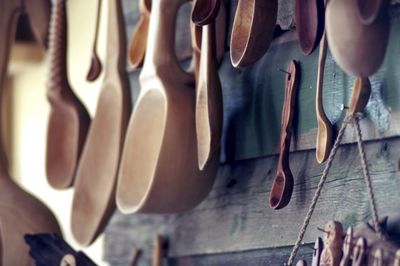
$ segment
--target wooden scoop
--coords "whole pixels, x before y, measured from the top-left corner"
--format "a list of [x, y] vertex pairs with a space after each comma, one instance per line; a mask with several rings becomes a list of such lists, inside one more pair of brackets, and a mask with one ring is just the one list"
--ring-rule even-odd
[[121, 161], [117, 190], [117, 204], [122, 213], [141, 212], [170, 213], [183, 211], [193, 208], [207, 195], [214, 181], [219, 162], [219, 157], [215, 156], [209, 160], [207, 167], [201, 172], [198, 168], [198, 158], [196, 149], [195, 98], [194, 77], [181, 69], [176, 59], [174, 42], [176, 17], [179, 8], [187, 0], [153, 0], [150, 21], [148, 43], [144, 65], [140, 77], [141, 91], [130, 120]]
[[143, 65], [146, 49], [148, 34], [149, 22], [151, 6], [151, 0], [139, 0], [139, 7], [141, 15], [140, 19], [131, 40], [129, 48], [129, 55], [128, 53], [130, 65], [135, 69], [140, 67]]
[[326, 29], [329, 46], [332, 54], [339, 66], [346, 72], [357, 77], [367, 77], [374, 73], [381, 65], [384, 59], [385, 54], [388, 41], [390, 26], [389, 16], [384, 12], [378, 19], [368, 25], [363, 24], [360, 20], [358, 14], [358, 0], [331, 0], [328, 4], [326, 10]]
[[200, 26], [203, 26], [209, 24], [214, 20], [218, 13], [221, 4], [221, 0], [195, 0], [194, 5], [192, 11], [192, 21], [196, 24]]
[[90, 245], [102, 231], [109, 220], [115, 208], [115, 188], [121, 152], [130, 110], [130, 92], [125, 67], [126, 62], [125, 33], [120, 0], [107, 1], [109, 15], [107, 48], [105, 62], [105, 73], [94, 119], [91, 124], [85, 145], [77, 171], [71, 221], [72, 232], [78, 242], [84, 245]]
[[270, 207], [274, 209], [280, 209], [286, 206], [290, 201], [293, 189], [293, 176], [290, 169], [289, 162], [289, 154], [292, 129], [292, 123], [296, 100], [296, 93], [299, 82], [299, 66], [295, 61], [291, 61], [288, 67], [285, 82], [285, 95], [282, 113], [282, 117], [280, 139], [280, 155], [279, 155], [277, 172], [271, 191], [269, 199]]
[[47, 96], [51, 107], [47, 130], [46, 163], [46, 171], [49, 184], [54, 188], [61, 189], [72, 186], [77, 166], [79, 161], [90, 123], [90, 117], [86, 109], [73, 92], [69, 84], [67, 76], [67, 41], [66, 4], [65, 0], [54, 0], [53, 3], [50, 30], [50, 40], [49, 44], [50, 48], [49, 54], [50, 58], [50, 75], [47, 87]]
[[307, 55], [311, 54], [318, 45], [324, 31], [324, 0], [296, 0], [295, 5], [295, 18], [297, 34], [300, 46], [303, 53]]
[[97, 10], [96, 23], [95, 30], [95, 34], [92, 48], [92, 52], [91, 63], [86, 79], [89, 81], [94, 81], [98, 78], [101, 73], [102, 69], [102, 66], [101, 61], [97, 53], [97, 44], [99, 32], [100, 23], [101, 11], [101, 5], [102, 1], [98, 0]]
[[278, 2], [277, 0], [239, 0], [233, 24], [231, 36], [230, 53], [231, 61], [234, 67], [243, 67], [252, 64], [262, 57], [267, 50], [273, 38], [277, 18]]
[[[62, 234], [60, 228], [56, 219], [50, 210], [40, 201], [19, 187], [11, 178], [8, 173], [8, 165], [3, 143], [2, 127], [2, 123], [0, 120], [0, 215], [0, 265], [34, 265], [34, 261], [29, 257], [29, 247], [24, 240], [24, 235], [28, 234], [45, 232]], [[3, 0], [1, 3], [0, 16], [0, 38], [2, 41], [0, 45], [0, 118], [2, 110], [4, 83], [11, 50], [11, 46], [15, 36], [17, 20], [22, 11], [21, 2], [13, 0]]]

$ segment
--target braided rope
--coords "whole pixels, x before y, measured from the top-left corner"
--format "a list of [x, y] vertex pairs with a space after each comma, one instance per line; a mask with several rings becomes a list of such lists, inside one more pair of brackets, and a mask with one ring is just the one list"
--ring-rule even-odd
[[375, 231], [380, 237], [381, 239], [383, 236], [378, 220], [378, 214], [376, 202], [375, 197], [372, 186], [371, 177], [369, 171], [367, 162], [364, 148], [362, 138], [362, 134], [359, 122], [360, 118], [360, 114], [356, 114], [354, 118], [354, 122], [353, 125], [356, 130], [358, 148], [360, 156], [361, 163], [363, 171], [364, 178], [367, 188], [370, 204], [373, 220]]
[[319, 182], [311, 203], [309, 207], [308, 211], [302, 225], [297, 239], [291, 253], [288, 261], [286, 265], [291, 266], [297, 253], [305, 234], [307, 228], [310, 222], [310, 220], [315, 209], [316, 204], [320, 196], [321, 192], [330, 170], [335, 156], [337, 152], [342, 139], [346, 128], [348, 124], [351, 120], [353, 115], [347, 116], [342, 124], [329, 156], [322, 175]]

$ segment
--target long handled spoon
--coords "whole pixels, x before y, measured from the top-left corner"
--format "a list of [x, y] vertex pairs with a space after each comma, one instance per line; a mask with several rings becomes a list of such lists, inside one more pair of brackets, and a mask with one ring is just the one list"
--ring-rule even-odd
[[67, 76], [67, 41], [66, 4], [65, 0], [54, 0], [51, 17], [49, 50], [50, 62], [50, 75], [47, 87], [47, 96], [51, 106], [50, 115], [48, 121], [47, 133], [46, 160], [46, 171], [49, 184], [53, 187], [59, 189], [70, 187], [73, 183], [77, 166], [79, 161], [90, 123], [90, 117], [87, 111], [83, 105], [75, 95], [70, 87]]
[[318, 45], [323, 33], [324, 29], [324, 0], [296, 0], [295, 5], [295, 15], [296, 29], [299, 41], [300, 47], [303, 53], [307, 55], [311, 54]]
[[72, 232], [78, 242], [84, 245], [90, 245], [102, 231], [108, 222], [115, 208], [115, 188], [118, 172], [121, 152], [130, 111], [130, 92], [125, 67], [126, 62], [125, 35], [121, 4], [120, 0], [107, 1], [109, 14], [107, 47], [105, 61], [105, 73], [95, 115], [90, 127], [76, 175], [75, 190], [73, 201], [71, 221]]
[[102, 65], [99, 57], [97, 53], [97, 46], [99, 31], [100, 24], [101, 10], [101, 6], [102, 0], [98, 0], [97, 10], [96, 23], [95, 30], [95, 34], [93, 43], [92, 50], [91, 64], [86, 78], [88, 81], [92, 81], [96, 80], [101, 73], [102, 69]]
[[[56, 219], [50, 210], [40, 201], [19, 187], [11, 178], [8, 172], [8, 164], [4, 148], [2, 126], [3, 123], [0, 120], [0, 222], [0, 265], [33, 265], [34, 263], [29, 254], [29, 247], [24, 240], [24, 235], [29, 234], [45, 232], [62, 234], [60, 228]], [[2, 111], [3, 95], [4, 85], [11, 48], [15, 35], [17, 20], [22, 11], [22, 5], [20, 1], [10, 0], [3, 0], [0, 5], [0, 38], [2, 41], [0, 45], [0, 118]]]
[[194, 2], [194, 6], [192, 10], [192, 20], [195, 24], [205, 26], [203, 25], [209, 24], [214, 20], [218, 13], [221, 4], [221, 0], [195, 0]]
[[350, 101], [349, 109], [349, 113], [354, 114], [358, 112], [362, 112], [367, 104], [369, 100], [371, 92], [371, 86], [370, 82], [368, 78], [361, 78], [361, 77], [356, 79], [354, 83], [352, 95]]
[[140, 67], [143, 65], [145, 54], [147, 42], [148, 34], [149, 22], [151, 7], [151, 0], [139, 0], [139, 7], [141, 15], [140, 19], [133, 35], [130, 43], [128, 55], [131, 66], [135, 69]]
[[214, 181], [219, 162], [219, 157], [215, 156], [209, 160], [207, 167], [201, 172], [198, 168], [198, 161], [196, 149], [195, 98], [194, 77], [186, 72], [180, 67], [175, 55], [175, 25], [177, 11], [187, 0], [153, 0], [150, 20], [148, 42], [145, 60], [140, 77], [141, 91], [130, 120], [121, 161], [117, 190], [117, 204], [120, 210], [125, 213], [140, 212], [167, 213], [184, 211], [194, 207], [208, 194]]
[[282, 113], [282, 117], [280, 139], [280, 155], [279, 155], [277, 172], [271, 191], [269, 199], [270, 207], [274, 209], [280, 209], [286, 206], [290, 201], [293, 189], [293, 176], [290, 169], [289, 162], [289, 154], [292, 129], [292, 123], [296, 100], [296, 93], [299, 82], [299, 65], [294, 61], [290, 61], [285, 79], [285, 95]]
[[230, 52], [231, 60], [234, 67], [242, 67], [247, 66], [255, 62], [262, 57], [269, 47], [272, 40], [276, 24], [277, 17], [278, 1], [276, 0], [239, 0], [233, 24], [231, 37]]

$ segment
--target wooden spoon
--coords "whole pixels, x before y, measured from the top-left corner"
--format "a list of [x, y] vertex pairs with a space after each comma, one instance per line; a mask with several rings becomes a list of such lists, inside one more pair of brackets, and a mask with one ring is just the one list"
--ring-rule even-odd
[[[22, 189], [13, 181], [8, 173], [8, 164], [4, 148], [3, 141], [2, 123], [0, 120], [0, 215], [0, 265], [34, 265], [34, 261], [29, 257], [29, 246], [24, 242], [24, 234], [46, 232], [62, 234], [60, 228], [56, 219], [50, 210], [40, 201]], [[15, 36], [17, 20], [22, 11], [21, 2], [13, 0], [4, 0], [1, 2], [0, 15], [0, 38], [2, 41], [0, 45], [0, 117], [2, 117], [2, 99], [7, 68], [11, 51], [11, 46]]]
[[69, 84], [67, 76], [67, 41], [66, 4], [65, 0], [54, 0], [53, 3], [50, 30], [49, 54], [50, 58], [50, 75], [47, 87], [47, 96], [51, 107], [47, 130], [46, 163], [46, 171], [49, 184], [54, 188], [61, 189], [72, 186], [76, 171], [77, 165], [79, 161], [90, 123], [90, 117], [86, 109], [73, 92]]
[[252, 64], [262, 57], [267, 50], [273, 38], [277, 18], [278, 0], [239, 0], [233, 24], [231, 36], [230, 53], [231, 61], [234, 67], [243, 67]]
[[312, 260], [312, 266], [320, 266], [321, 252], [322, 254], [323, 246], [323, 242], [321, 238], [319, 237], [318, 237], [315, 242], [314, 247], [313, 255]]
[[352, 254], [353, 261], [352, 265], [355, 266], [361, 266], [365, 265], [365, 258], [367, 254], [367, 245], [366, 241], [363, 237], [359, 237], [356, 243], [356, 244], [353, 249], [353, 256]]
[[358, 112], [362, 112], [367, 104], [369, 100], [371, 92], [371, 86], [370, 82], [368, 78], [357, 78], [354, 83], [352, 95], [350, 101], [349, 112], [350, 114], [354, 114]]
[[151, 7], [151, 0], [139, 0], [139, 7], [141, 15], [140, 19], [136, 28], [134, 32], [130, 43], [128, 55], [130, 64], [134, 70], [135, 69], [140, 67], [143, 65], [146, 49], [148, 34], [149, 22]]
[[125, 69], [126, 63], [125, 34], [121, 4], [119, 0], [107, 1], [109, 15], [107, 48], [105, 62], [105, 73], [95, 115], [89, 130], [88, 135], [78, 168], [76, 177], [75, 190], [73, 201], [71, 222], [72, 232], [78, 242], [84, 245], [90, 245], [102, 231], [108, 222], [115, 208], [115, 188], [121, 152], [130, 110], [130, 91]]
[[324, 0], [296, 0], [295, 5], [295, 18], [297, 34], [299, 41], [300, 47], [303, 53], [307, 55], [311, 54], [318, 45], [324, 31]]
[[218, 13], [221, 4], [221, 0], [195, 0], [194, 5], [192, 11], [192, 21], [196, 24], [200, 26], [205, 26], [203, 25], [210, 24], [215, 19]]
[[319, 164], [325, 162], [329, 155], [333, 145], [333, 126], [330, 121], [327, 117], [324, 110], [323, 103], [323, 83], [325, 64], [327, 53], [327, 44], [326, 33], [324, 32], [321, 42], [319, 53], [318, 70], [317, 76], [316, 99], [317, 130], [316, 149], [316, 159]]
[[98, 0], [97, 10], [96, 23], [95, 30], [95, 34], [93, 43], [92, 50], [91, 64], [88, 72], [86, 77], [87, 81], [94, 81], [98, 78], [101, 73], [102, 69], [102, 66], [101, 61], [97, 53], [97, 44], [99, 32], [100, 23], [101, 11], [101, 5], [102, 1]]
[[307, 264], [305, 260], [299, 260], [296, 264], [296, 266], [307, 266]]
[[360, 20], [358, 14], [358, 0], [333, 0], [328, 3], [326, 10], [326, 29], [329, 46], [333, 56], [340, 67], [349, 74], [358, 77], [367, 77], [374, 73], [381, 65], [384, 59], [385, 54], [388, 41], [390, 26], [389, 16], [383, 12], [379, 19], [368, 25], [363, 24]]
[[285, 95], [282, 113], [282, 117], [280, 139], [280, 155], [279, 155], [277, 172], [271, 191], [269, 199], [270, 207], [274, 209], [280, 209], [286, 206], [290, 201], [293, 189], [293, 176], [290, 169], [289, 162], [289, 154], [292, 129], [292, 123], [296, 100], [296, 94], [299, 83], [299, 77], [300, 73], [298, 64], [294, 61], [291, 61], [288, 67], [285, 82]]
[[187, 0], [153, 0], [150, 21], [148, 43], [144, 65], [140, 77], [141, 91], [130, 120], [121, 161], [117, 190], [117, 204], [122, 213], [141, 212], [172, 213], [185, 211], [194, 207], [207, 195], [213, 184], [219, 163], [219, 159], [215, 154], [203, 171], [198, 170], [198, 158], [196, 150], [195, 103], [194, 77], [181, 69], [176, 58], [174, 41], [176, 17], [179, 8]]
[[342, 254], [343, 238], [343, 229], [342, 224], [336, 221], [330, 221], [325, 225], [324, 232], [325, 232], [324, 237], [324, 248], [321, 254], [320, 264], [323, 265], [339, 266], [341, 261]]
[[354, 239], [353, 232], [353, 228], [351, 227], [349, 227], [347, 231], [346, 236], [343, 243], [343, 256], [340, 263], [340, 266], [350, 266], [351, 264], [351, 257], [353, 252], [353, 248], [354, 244], [353, 243]]
[[369, 25], [376, 21], [376, 20], [379, 16], [380, 15], [383, 8], [387, 7], [388, 1], [386, 0], [357, 0], [358, 8], [358, 12], [359, 18], [363, 24], [368, 25]]

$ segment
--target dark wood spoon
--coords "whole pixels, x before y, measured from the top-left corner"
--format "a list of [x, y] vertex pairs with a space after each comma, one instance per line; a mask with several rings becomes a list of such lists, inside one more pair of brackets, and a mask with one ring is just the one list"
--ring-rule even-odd
[[274, 209], [280, 209], [286, 206], [290, 201], [293, 189], [293, 176], [290, 169], [289, 162], [289, 154], [291, 138], [293, 116], [296, 100], [296, 93], [299, 82], [299, 66], [295, 61], [291, 61], [288, 66], [285, 83], [285, 95], [282, 113], [282, 117], [280, 139], [280, 153], [278, 163], [277, 173], [271, 190], [269, 201], [270, 207]]
[[192, 20], [196, 25], [203, 26], [207, 24], [210, 24], [216, 17], [218, 13], [221, 4], [220, 0], [195, 0], [194, 5], [192, 11]]
[[368, 25], [374, 23], [381, 13], [381, 12], [384, 7], [384, 6], [388, 4], [388, 0], [357, 0], [358, 8], [358, 14], [360, 19], [363, 24]]
[[308, 55], [312, 53], [318, 45], [321, 39], [324, 29], [324, 0], [296, 0], [295, 5], [295, 19], [298, 38], [301, 50], [304, 54]]
[[97, 46], [99, 31], [100, 20], [101, 14], [101, 5], [102, 1], [98, 0], [97, 13], [96, 20], [95, 33], [92, 50], [91, 64], [88, 72], [86, 77], [87, 81], [93, 81], [97, 79], [101, 73], [102, 69], [102, 66], [101, 61], [97, 53]]

